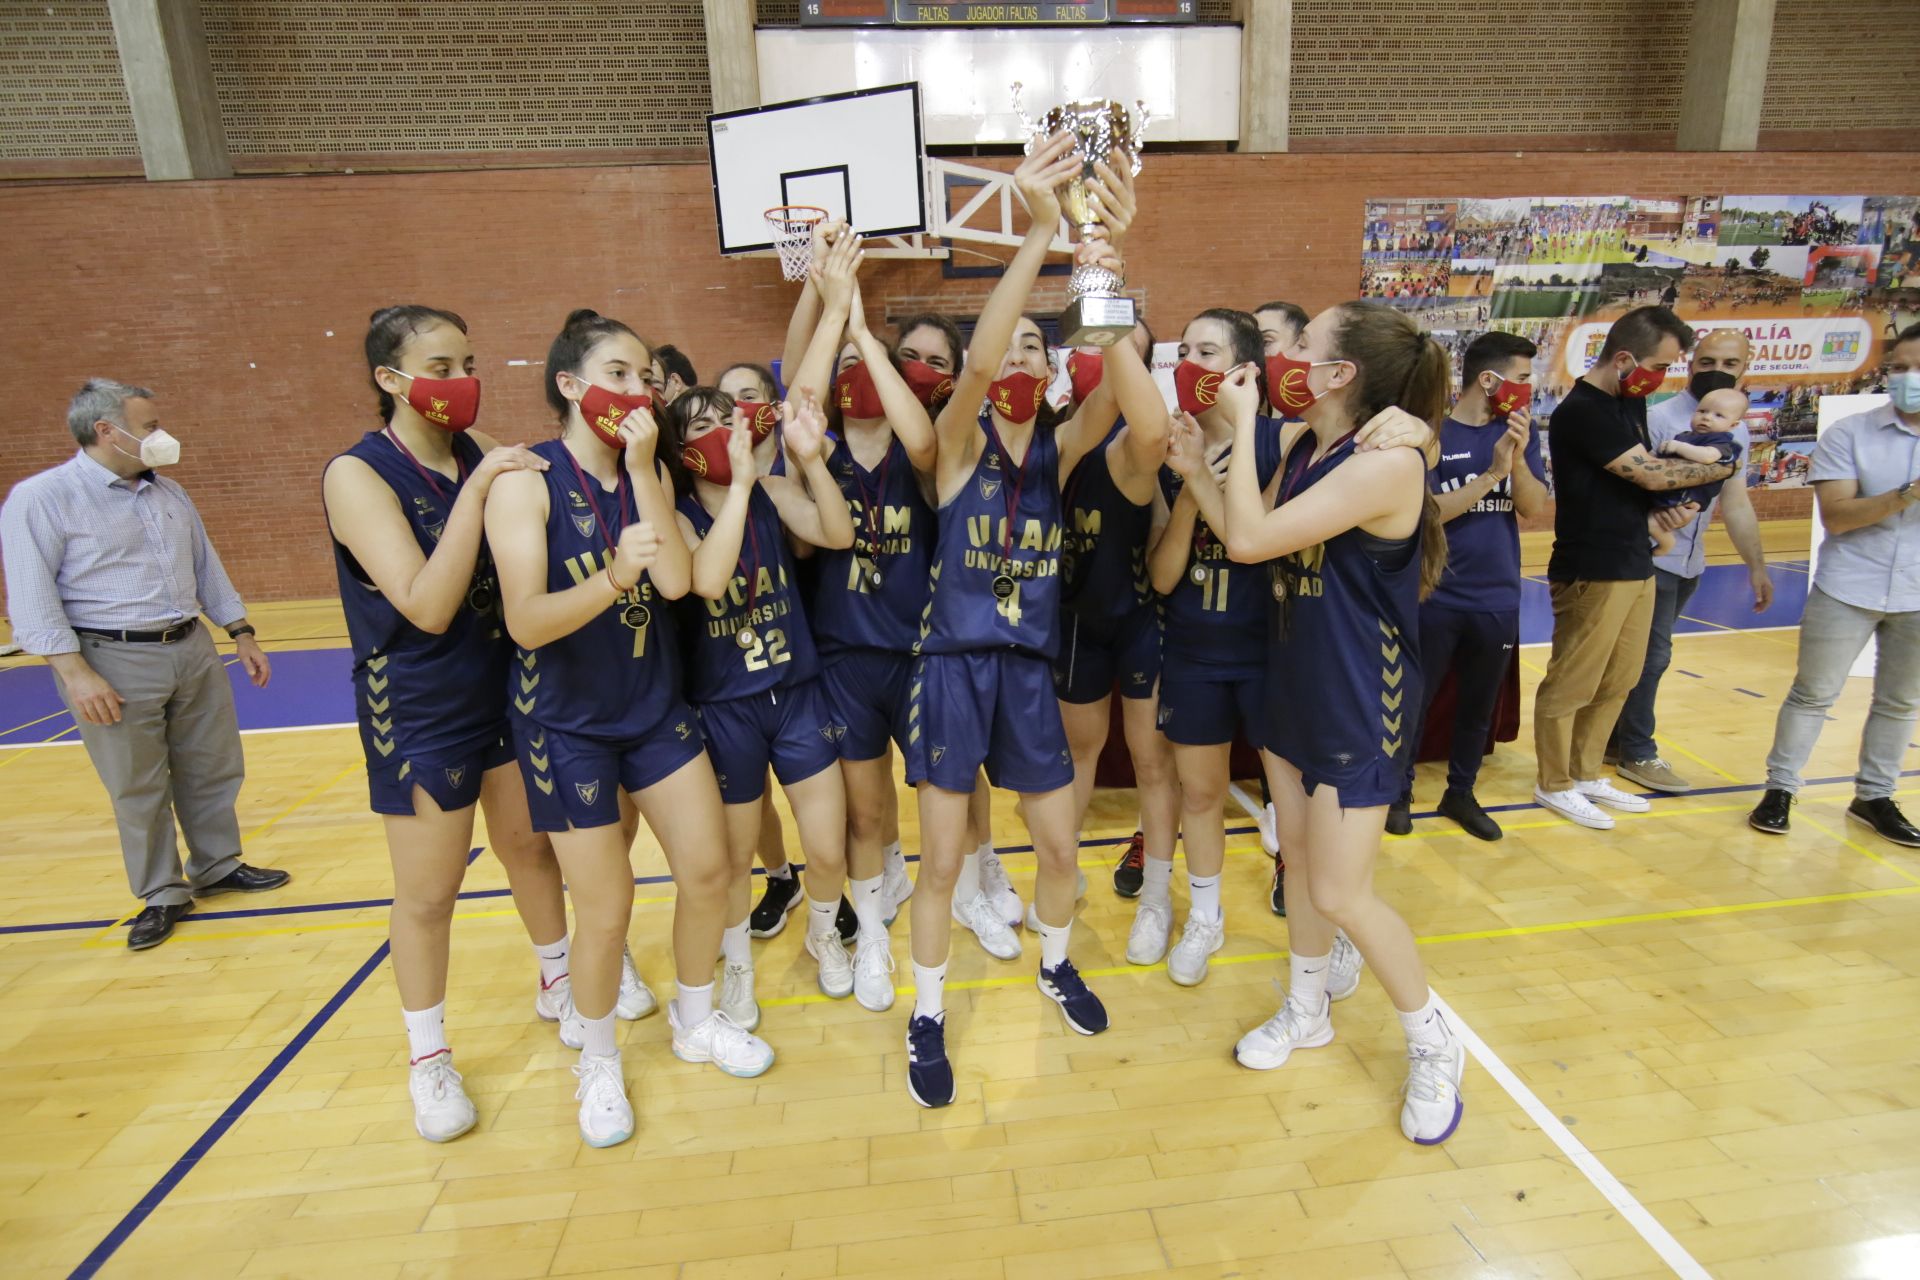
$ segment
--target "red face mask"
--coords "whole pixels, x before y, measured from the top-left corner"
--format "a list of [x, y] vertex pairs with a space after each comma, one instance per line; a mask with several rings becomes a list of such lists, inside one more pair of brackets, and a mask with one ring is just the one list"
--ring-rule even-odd
[[579, 403], [581, 415], [593, 433], [609, 447], [619, 449], [625, 446], [619, 435], [620, 426], [632, 411], [652, 408], [651, 395], [630, 396], [611, 391], [594, 384], [589, 384], [589, 389]]
[[923, 361], [908, 359], [901, 362], [900, 371], [910, 390], [924, 406], [931, 408], [934, 403], [951, 395], [953, 388], [952, 375], [944, 373]]
[[845, 417], [862, 420], [884, 418], [885, 411], [870, 372], [864, 362], [857, 362], [845, 369], [836, 379], [835, 394], [840, 410]]
[[1319, 398], [1308, 386], [1308, 376], [1313, 368], [1323, 364], [1337, 364], [1341, 361], [1306, 362], [1282, 355], [1273, 355], [1265, 361], [1268, 395], [1274, 407], [1287, 417], [1299, 417]]
[[1666, 378], [1666, 372], [1639, 365], [1636, 360], [1635, 368], [1620, 378], [1620, 393], [1627, 398], [1645, 398], [1660, 387]]
[[990, 406], [1009, 422], [1016, 425], [1025, 424], [1034, 418], [1043, 399], [1047, 384], [1044, 380], [1022, 371], [1015, 371], [991, 383], [988, 392]]
[[1093, 392], [1102, 381], [1104, 370], [1104, 356], [1100, 353], [1088, 353], [1076, 351], [1068, 355], [1067, 370], [1072, 387], [1072, 397], [1075, 404], [1083, 403]]
[[748, 420], [753, 443], [757, 446], [771, 436], [779, 419], [779, 405], [740, 400], [735, 402], [737, 407]]
[[1196, 417], [1216, 404], [1220, 387], [1225, 375], [1208, 369], [1192, 360], [1182, 360], [1173, 371], [1178, 407], [1182, 411]]
[[410, 379], [405, 399], [412, 408], [430, 423], [449, 433], [461, 433], [469, 429], [476, 420], [480, 398], [480, 382], [475, 376], [441, 379], [409, 375], [389, 367], [389, 371]]
[[684, 444], [681, 457], [683, 465], [691, 475], [721, 486], [731, 485], [732, 476], [729, 449], [731, 427], [720, 427]]
[[1494, 394], [1489, 399], [1490, 412], [1496, 417], [1505, 418], [1530, 406], [1532, 388], [1531, 384], [1502, 379]]

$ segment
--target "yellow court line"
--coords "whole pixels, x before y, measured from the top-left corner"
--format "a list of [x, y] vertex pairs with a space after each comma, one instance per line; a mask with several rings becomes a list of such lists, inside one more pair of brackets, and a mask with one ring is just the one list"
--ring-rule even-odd
[[[364, 762], [356, 762], [343, 769], [325, 782], [317, 785], [250, 832], [242, 836], [242, 846], [265, 834], [281, 821], [342, 780], [350, 773], [364, 769]], [[110, 944], [103, 941], [124, 925], [146, 907], [141, 903], [99, 933], [81, 943], [81, 947], [92, 949], [105, 945], [120, 945], [117, 940]]]
[[1841, 833], [1801, 813], [1801, 821], [1815, 830], [1869, 859], [1915, 885], [1920, 887], [1920, 875], [1913, 874]]
[[11, 734], [30, 727], [43, 723], [48, 720], [72, 714], [63, 706], [60, 710], [48, 714], [37, 719], [20, 724], [0, 732], [6, 734]]
[[[33, 753], [33, 746], [24, 746], [12, 755], [0, 760], [0, 767], [4, 767], [8, 764]], [[69, 734], [76, 732], [78, 728], [77, 724], [68, 727], [35, 745], [42, 745], [55, 742]]]
[[1732, 783], [1739, 784], [1745, 780], [1721, 768], [1712, 762], [1688, 749], [1670, 737], [1656, 732], [1655, 736], [1657, 741], [1680, 755], [1701, 765]]

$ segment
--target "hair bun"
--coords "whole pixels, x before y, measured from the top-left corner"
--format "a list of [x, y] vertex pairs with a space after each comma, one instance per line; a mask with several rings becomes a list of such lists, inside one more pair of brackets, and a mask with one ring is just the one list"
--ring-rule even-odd
[[569, 329], [595, 321], [601, 318], [599, 313], [589, 308], [581, 308], [573, 311], [568, 315], [563, 327]]

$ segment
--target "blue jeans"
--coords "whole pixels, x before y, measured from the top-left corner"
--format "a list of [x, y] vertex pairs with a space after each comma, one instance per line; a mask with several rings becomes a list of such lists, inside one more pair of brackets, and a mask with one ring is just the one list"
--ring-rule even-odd
[[1653, 617], [1642, 674], [1622, 709], [1612, 737], [1619, 760], [1626, 762], [1647, 760], [1659, 756], [1655, 741], [1655, 705], [1659, 684], [1671, 661], [1674, 626], [1699, 585], [1699, 578], [1685, 578], [1658, 567], [1654, 571], [1656, 594]]
[[1837, 600], [1815, 587], [1809, 593], [1801, 625], [1796, 677], [1778, 715], [1773, 746], [1767, 760], [1767, 787], [1797, 793], [1803, 782], [1801, 773], [1825, 723], [1827, 711], [1844, 688], [1851, 665], [1871, 637], [1877, 639], [1877, 659], [1871, 704], [1862, 735], [1855, 789], [1857, 798], [1869, 800], [1892, 796], [1920, 706], [1920, 611], [1888, 613], [1860, 609]]

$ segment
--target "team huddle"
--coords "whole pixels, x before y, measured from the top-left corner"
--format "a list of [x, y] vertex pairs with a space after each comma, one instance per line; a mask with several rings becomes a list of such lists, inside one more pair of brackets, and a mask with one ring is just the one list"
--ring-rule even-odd
[[[526, 448], [475, 431], [481, 395], [466, 321], [422, 305], [375, 313], [365, 347], [384, 422], [328, 465], [323, 490], [355, 660], [355, 697], [374, 810], [384, 816], [394, 869], [393, 960], [409, 1037], [416, 1129], [440, 1142], [476, 1124], [445, 1029], [449, 930], [479, 805], [540, 965], [535, 1011], [578, 1051], [579, 1128], [589, 1145], [625, 1142], [635, 1128], [614, 1027], [659, 1007], [625, 947], [635, 889], [629, 851], [644, 818], [674, 878], [672, 1052], [743, 1078], [772, 1068], [779, 1027], [762, 1023], [751, 946], [800, 909], [821, 992], [882, 1014], [896, 999], [890, 931], [907, 910], [914, 1004], [906, 1026], [908, 1094], [927, 1108], [955, 1100], [943, 991], [955, 924], [1001, 961], [1021, 956], [1023, 927], [1039, 939], [1038, 989], [1079, 1035], [1106, 1031], [1110, 1013], [1071, 960], [1080, 835], [1116, 686], [1141, 799], [1127, 958], [1194, 987], [1225, 940], [1220, 890], [1230, 749], [1238, 736], [1259, 747], [1285, 859], [1290, 974], [1285, 1003], [1234, 1047], [1242, 1066], [1265, 1071], [1334, 1038], [1329, 1006], [1357, 989], [1364, 956], [1402, 1017], [1409, 1053], [1401, 1129], [1415, 1143], [1441, 1143], [1459, 1125], [1464, 1048], [1430, 990], [1411, 932], [1371, 883], [1387, 812], [1407, 786], [1408, 741], [1420, 712], [1419, 601], [1440, 581], [1447, 549], [1426, 473], [1451, 383], [1447, 354], [1399, 310], [1362, 301], [1309, 316], [1287, 304], [1205, 310], [1183, 329], [1172, 414], [1147, 367], [1148, 332], [1067, 359], [1071, 396], [1049, 399], [1055, 353], [1024, 309], [1059, 222], [1058, 188], [1081, 164], [1064, 135], [1038, 146], [1015, 174], [1033, 223], [964, 344], [951, 319], [909, 317], [889, 345], [867, 328], [858, 237], [836, 224], [819, 227], [780, 374], [744, 362], [699, 385], [687, 360], [611, 317], [576, 310], [552, 342], [543, 374], [560, 436]], [[991, 849], [986, 783], [1018, 793], [1038, 864], [1031, 904], [1023, 903]], [[1102, 164], [1091, 182], [1109, 231], [1079, 244], [1080, 261], [1121, 271], [1135, 206], [1130, 179]], [[759, 909], [750, 900], [752, 862], [778, 828], [768, 798], [775, 780], [788, 797], [806, 874], [775, 864]], [[1524, 359], [1492, 369], [1508, 414], [1490, 429], [1508, 469], [1525, 443]], [[908, 876], [895, 810], [895, 750], [920, 805], [918, 877]], [[1170, 883], [1176, 841], [1188, 856], [1190, 907], [1176, 938]]]

